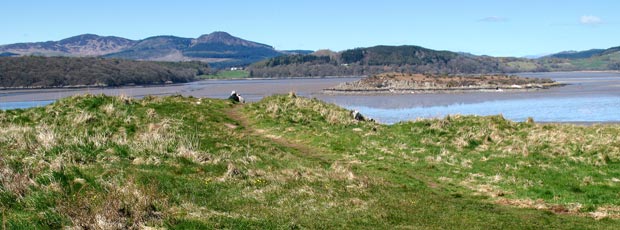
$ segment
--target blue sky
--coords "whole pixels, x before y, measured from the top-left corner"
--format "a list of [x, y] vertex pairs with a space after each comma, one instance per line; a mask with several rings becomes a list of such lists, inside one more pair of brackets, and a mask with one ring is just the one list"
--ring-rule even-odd
[[141, 1], [137, 0], [69, 1], [1, 0], [0, 9], [0, 44], [57, 40], [80, 34], [89, 33], [139, 39], [157, 35], [172, 35], [184, 37], [195, 37], [215, 31], [225, 31], [242, 38], [271, 45], [280, 50], [293, 49], [329, 49], [337, 51], [352, 48], [379, 45], [417, 45], [440, 50], [458, 51], [497, 56], [520, 56], [552, 53], [567, 50], [582, 50], [620, 46], [620, 1], [608, 0], [575, 1], [529, 0], [445, 0], [413, 1], [397, 0], [367, 1], [306, 0], [288, 1], [239, 1], [235, 0], [217, 1]]

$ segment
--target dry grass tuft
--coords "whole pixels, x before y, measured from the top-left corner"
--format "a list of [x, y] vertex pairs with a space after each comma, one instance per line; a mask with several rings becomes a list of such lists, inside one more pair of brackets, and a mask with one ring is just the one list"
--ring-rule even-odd
[[101, 109], [103, 110], [106, 115], [111, 116], [115, 113], [116, 110], [113, 104], [111, 103], [104, 105]]
[[544, 200], [540, 199], [535, 200], [529, 199], [510, 199], [502, 198], [498, 200], [497, 199], [496, 203], [504, 205], [517, 206], [515, 207], [525, 208], [529, 208], [541, 210], [550, 210], [550, 205], [544, 202]]
[[352, 181], [356, 179], [356, 177], [354, 173], [347, 167], [344, 166], [340, 163], [336, 162], [331, 165], [331, 172], [329, 173], [329, 177], [333, 179], [339, 180], [343, 180]]
[[0, 184], [3, 190], [7, 191], [11, 194], [15, 195], [19, 199], [23, 198], [30, 190], [30, 187], [36, 185], [36, 182], [26, 174], [15, 172], [10, 168], [3, 163], [0, 157]]
[[150, 108], [148, 110], [147, 108], [146, 114], [148, 118], [152, 119], [156, 117], [157, 115], [156, 111], [154, 109]]
[[153, 224], [157, 225], [161, 224], [165, 214], [158, 209], [165, 204], [165, 200], [157, 196], [155, 189], [143, 188], [137, 187], [133, 181], [129, 181], [122, 185], [117, 185], [113, 183], [105, 183], [106, 187], [109, 192], [102, 197], [98, 196], [94, 193], [86, 193], [76, 197], [75, 202], [65, 201], [59, 208], [63, 213], [67, 213], [72, 223], [74, 229], [140, 229], [144, 226]]
[[230, 178], [232, 178], [243, 175], [242, 174], [242, 171], [236, 167], [231, 163], [230, 162], [227, 166], [227, 170], [225, 176], [225, 177]]
[[288, 94], [288, 97], [291, 98], [297, 98], [297, 96], [295, 92], [294, 91], [290, 91]]
[[210, 154], [205, 153], [198, 151], [193, 147], [188, 147], [185, 145], [181, 145], [177, 150], [176, 155], [177, 153], [177, 156], [183, 157], [197, 163], [202, 164], [203, 164], [211, 160], [211, 158]]
[[156, 123], [152, 123], [148, 124], [146, 129], [137, 135], [137, 140], [130, 142], [137, 152], [148, 152], [164, 154], [168, 152], [169, 147], [173, 146], [177, 140], [177, 135], [176, 137], [178, 126], [176, 121], [169, 119], [164, 119], [161, 121]]
[[48, 150], [52, 148], [56, 143], [56, 138], [57, 140], [56, 134], [51, 127], [46, 125], [42, 125], [42, 126], [37, 127], [37, 133], [36, 138], [40, 146], [46, 150]]
[[6, 145], [10, 149], [21, 150], [25, 150], [33, 148], [35, 140], [31, 137], [35, 134], [34, 128], [29, 127], [10, 124], [10, 125], [4, 127], [0, 129], [0, 142]]
[[95, 118], [91, 113], [85, 111], [81, 111], [80, 113], [75, 116], [72, 123], [77, 125], [87, 123], [91, 121]]
[[591, 217], [597, 220], [599, 220], [605, 218], [609, 218], [616, 219], [620, 218], [620, 206], [612, 205], [606, 205], [604, 206], [598, 207], [596, 211], [588, 213]]
[[117, 97], [116, 98], [118, 102], [125, 104], [131, 104], [134, 100], [134, 98], [130, 96], [123, 94], [122, 94]]

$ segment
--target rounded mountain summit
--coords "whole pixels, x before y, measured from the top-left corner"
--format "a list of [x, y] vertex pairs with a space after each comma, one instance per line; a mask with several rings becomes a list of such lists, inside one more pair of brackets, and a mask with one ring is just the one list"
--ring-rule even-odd
[[195, 38], [186, 38], [174, 36], [154, 36], [139, 40], [134, 40], [112, 36], [101, 36], [93, 34], [84, 34], [57, 41], [9, 44], [0, 46], [0, 52], [13, 55], [64, 56], [80, 57], [89, 56], [98, 56], [108, 58], [114, 58], [155, 61], [200, 61], [209, 63], [213, 67], [221, 67], [245, 65], [266, 59], [290, 53], [291, 52], [275, 50], [272, 46], [247, 40], [233, 36], [225, 32], [218, 31]]

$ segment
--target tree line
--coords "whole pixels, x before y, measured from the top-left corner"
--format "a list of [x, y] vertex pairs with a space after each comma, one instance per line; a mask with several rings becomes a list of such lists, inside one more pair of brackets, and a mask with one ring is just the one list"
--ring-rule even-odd
[[138, 61], [119, 59], [109, 59], [93, 57], [57, 57], [25, 56], [21, 57], [0, 57], [0, 88], [35, 88], [81, 86], [112, 86], [158, 84], [187, 82], [195, 80], [197, 75], [207, 74], [212, 71], [206, 63], [196, 62], [158, 62]]
[[[291, 55], [277, 57], [253, 64], [249, 68], [252, 77], [290, 77], [323, 76], [366, 75], [388, 72], [413, 73], [454, 74], [476, 74], [495, 73], [518, 72], [524, 69], [512, 66], [506, 63], [516, 61], [509, 58], [498, 58], [483, 56], [465, 55], [447, 51], [436, 51], [417, 46], [378, 46], [367, 48], [358, 48], [336, 53], [330, 53], [319, 55], [312, 54], [306, 55]], [[532, 68], [527, 71], [538, 71], [545, 70], [542, 66], [530, 61]], [[524, 61], [522, 58], [517, 61]]]
[[407, 73], [452, 74], [481, 74], [504, 73], [562, 71], [589, 70], [620, 70], [620, 63], [614, 55], [620, 48], [614, 48], [606, 50], [601, 55], [579, 60], [558, 58], [542, 58], [533, 60], [523, 58], [479, 56], [463, 53], [458, 53], [447, 51], [438, 51], [416, 46], [375, 46], [376, 47], [350, 49], [340, 52], [323, 51], [312, 54], [280, 56], [253, 64], [248, 69], [252, 77], [306, 77], [329, 76], [368, 75], [390, 72]]

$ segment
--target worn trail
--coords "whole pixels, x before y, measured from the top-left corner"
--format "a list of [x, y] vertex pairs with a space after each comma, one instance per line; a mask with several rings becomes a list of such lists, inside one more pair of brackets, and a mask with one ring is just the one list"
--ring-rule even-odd
[[264, 130], [256, 129], [252, 121], [245, 115], [241, 111], [244, 106], [245, 105], [239, 104], [230, 109], [227, 114], [231, 119], [238, 122], [240, 126], [244, 127], [244, 132], [249, 135], [255, 136], [259, 136], [270, 140], [279, 145], [287, 147], [296, 150], [300, 153], [307, 156], [317, 156], [318, 150], [307, 146], [303, 144], [294, 142], [282, 137], [271, 135]]

